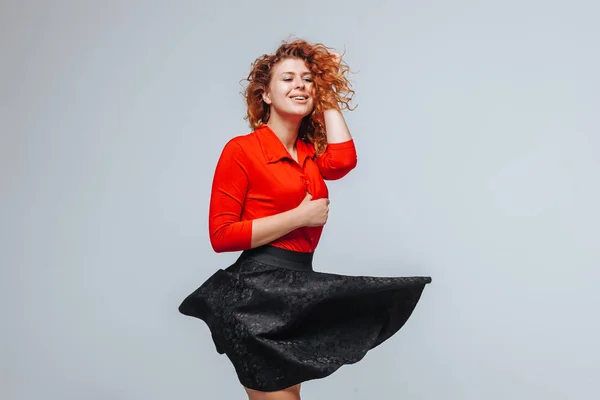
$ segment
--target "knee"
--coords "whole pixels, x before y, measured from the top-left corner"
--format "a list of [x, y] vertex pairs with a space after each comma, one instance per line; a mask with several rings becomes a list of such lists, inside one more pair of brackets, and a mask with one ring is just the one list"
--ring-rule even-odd
[[281, 390], [272, 392], [265, 392], [252, 389], [245, 387], [244, 388], [248, 396], [248, 400], [301, 400], [300, 393], [300, 383]]

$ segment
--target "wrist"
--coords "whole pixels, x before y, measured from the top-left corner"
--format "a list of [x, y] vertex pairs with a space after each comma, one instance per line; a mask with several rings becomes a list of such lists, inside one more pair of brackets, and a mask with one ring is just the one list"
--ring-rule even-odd
[[322, 106], [323, 110], [335, 109], [339, 109], [338, 100], [335, 92], [332, 88], [325, 89], [322, 94]]
[[299, 206], [296, 207], [288, 211], [289, 218], [290, 220], [290, 227], [294, 230], [302, 227], [305, 226], [305, 222], [300, 209], [299, 210]]

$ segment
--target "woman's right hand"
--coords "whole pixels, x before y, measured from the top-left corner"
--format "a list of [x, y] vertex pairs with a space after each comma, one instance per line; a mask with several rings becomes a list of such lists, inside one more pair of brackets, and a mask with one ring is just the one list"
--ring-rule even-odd
[[326, 198], [312, 200], [312, 196], [307, 192], [306, 196], [300, 204], [296, 208], [296, 210], [300, 219], [302, 226], [316, 227], [325, 225], [327, 221], [330, 201]]

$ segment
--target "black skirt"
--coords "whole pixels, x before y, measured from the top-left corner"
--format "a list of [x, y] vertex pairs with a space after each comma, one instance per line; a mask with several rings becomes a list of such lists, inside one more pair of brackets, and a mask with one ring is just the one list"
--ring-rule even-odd
[[344, 365], [358, 362], [369, 351], [389, 338], [403, 326], [415, 308], [426, 284], [431, 282], [431, 277], [388, 277], [350, 276], [314, 271], [312, 267], [312, 253], [300, 253], [269, 246], [264, 246], [248, 251], [244, 251], [236, 262], [227, 268], [218, 270], [183, 301], [178, 310], [183, 314], [203, 320], [207, 325], [218, 353], [227, 355], [234, 367], [241, 384], [251, 389], [263, 391], [276, 391], [305, 381], [326, 377]]

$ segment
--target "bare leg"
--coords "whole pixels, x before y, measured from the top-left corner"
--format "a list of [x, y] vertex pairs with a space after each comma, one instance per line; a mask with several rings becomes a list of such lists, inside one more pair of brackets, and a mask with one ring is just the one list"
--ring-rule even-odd
[[298, 384], [279, 391], [271, 392], [264, 392], [247, 388], [245, 386], [244, 388], [248, 394], [249, 400], [301, 400], [300, 395], [300, 385], [302, 384]]

